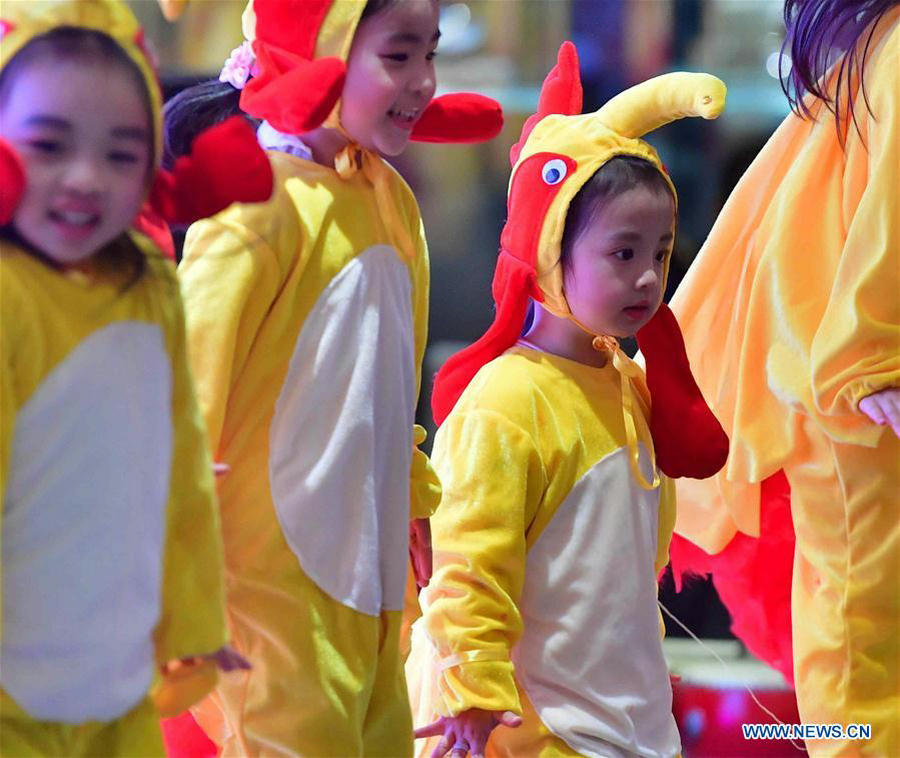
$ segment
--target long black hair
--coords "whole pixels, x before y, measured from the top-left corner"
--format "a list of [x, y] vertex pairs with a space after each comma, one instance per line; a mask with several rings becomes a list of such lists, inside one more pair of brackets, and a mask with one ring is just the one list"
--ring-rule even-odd
[[[852, 83], [857, 77], [865, 100], [863, 72], [872, 39], [878, 22], [886, 13], [899, 4], [900, 0], [785, 0], [784, 16], [787, 32], [782, 48], [782, 53], [789, 53], [791, 67], [789, 72], [781, 71], [782, 87], [795, 113], [804, 118], [814, 118], [809, 105], [802, 99], [808, 92], [822, 102], [834, 114], [839, 134], [843, 135], [848, 117], [856, 124]], [[835, 63], [835, 51], [842, 53], [837, 63], [837, 75], [834, 89], [829, 89], [824, 78], [829, 67]]]

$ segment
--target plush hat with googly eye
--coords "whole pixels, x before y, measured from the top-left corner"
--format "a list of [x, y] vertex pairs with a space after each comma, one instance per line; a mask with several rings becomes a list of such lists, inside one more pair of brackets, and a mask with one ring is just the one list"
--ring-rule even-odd
[[[162, 95], [157, 74], [145, 44], [144, 33], [130, 9], [122, 0], [30, 0], [26, 2], [4, 2], [0, 8], [0, 70], [4, 69], [28, 43], [60, 27], [71, 27], [104, 33], [117, 44], [139, 71], [144, 81], [151, 111], [155, 172], [147, 193], [153, 211], [169, 222], [187, 223], [215, 213], [235, 201], [256, 202], [268, 199], [272, 190], [272, 173], [266, 156], [258, 145], [253, 131], [243, 118], [230, 119], [197, 136], [190, 155], [181, 157], [171, 173], [160, 168], [163, 134]], [[0, 139], [0, 223], [8, 223], [14, 215], [27, 181], [23, 165], [10, 144]]]
[[[531, 298], [559, 317], [573, 318], [564, 294], [560, 244], [570, 203], [584, 184], [608, 161], [621, 155], [644, 159], [659, 170], [675, 198], [676, 192], [654, 148], [639, 138], [662, 125], [687, 116], [717, 117], [724, 107], [726, 87], [718, 78], [705, 74], [671, 73], [646, 81], [619, 94], [594, 113], [582, 114], [582, 93], [575, 46], [568, 41], [559, 50], [557, 64], [544, 81], [537, 112], [526, 121], [520, 139], [511, 149], [512, 172], [508, 192], [508, 218], [501, 236], [500, 252], [492, 287], [496, 310], [494, 322], [480, 340], [449, 359], [436, 376], [432, 405], [435, 420], [441, 424], [479, 368], [512, 346], [520, 335]], [[662, 304], [652, 320], [636, 334], [647, 364], [647, 379], [652, 398], [651, 430], [659, 466], [668, 476], [708, 477], [721, 468], [727, 455], [727, 438], [701, 396], [689, 368], [679, 327], [667, 306]]]

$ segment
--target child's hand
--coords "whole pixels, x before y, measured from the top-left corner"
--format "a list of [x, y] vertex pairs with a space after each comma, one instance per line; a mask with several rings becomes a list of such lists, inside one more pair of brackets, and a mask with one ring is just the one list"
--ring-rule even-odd
[[222, 476], [229, 473], [231, 469], [229, 464], [225, 463], [217, 462], [213, 462], [212, 467], [214, 473], [216, 477]]
[[510, 711], [487, 711], [479, 709], [470, 709], [453, 718], [444, 717], [433, 723], [415, 730], [414, 735], [417, 738], [429, 737], [441, 734], [442, 738], [432, 753], [430, 758], [441, 758], [450, 751], [451, 758], [463, 758], [470, 753], [473, 758], [483, 758], [485, 747], [491, 732], [499, 725], [514, 728], [521, 725], [522, 719]]
[[202, 656], [203, 659], [214, 662], [221, 671], [228, 672], [235, 670], [251, 670], [251, 665], [247, 660], [227, 644], [214, 653]]
[[409, 552], [416, 584], [419, 589], [427, 586], [432, 574], [432, 551], [430, 523], [427, 518], [411, 520], [409, 530]]
[[872, 421], [881, 426], [889, 425], [896, 436], [900, 439], [900, 388], [888, 388], [862, 398], [858, 404], [859, 410], [869, 417]]

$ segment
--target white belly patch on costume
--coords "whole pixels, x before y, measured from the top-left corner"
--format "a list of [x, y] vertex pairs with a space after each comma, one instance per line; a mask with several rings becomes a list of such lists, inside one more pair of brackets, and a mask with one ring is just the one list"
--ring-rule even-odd
[[[544, 724], [581, 755], [608, 758], [637, 755], [651, 758], [669, 758], [680, 751], [680, 740], [671, 710], [671, 690], [659, 636], [656, 581], [654, 570], [658, 524], [658, 490], [643, 490], [633, 479], [626, 449], [621, 448], [601, 459], [574, 486], [527, 554], [526, 581], [520, 605], [524, 626], [523, 636], [512, 653], [519, 680]], [[646, 449], [640, 448], [640, 463], [646, 477], [651, 473]]]
[[87, 337], [47, 376], [16, 417], [9, 478], [4, 500], [2, 545], [3, 623], [0, 651], [0, 684], [33, 718], [71, 723], [112, 720], [134, 707], [148, 693], [156, 666], [152, 635], [160, 616], [162, 565], [172, 452], [172, 368], [159, 326], [138, 322], [117, 322]]
[[270, 431], [270, 484], [276, 511], [286, 539], [306, 574], [330, 597], [365, 614], [376, 616], [383, 610], [402, 610], [406, 578], [412, 441], [416, 395], [415, 350], [410, 274], [392, 247], [380, 245], [368, 249], [348, 263], [328, 285], [303, 324], [276, 407]]

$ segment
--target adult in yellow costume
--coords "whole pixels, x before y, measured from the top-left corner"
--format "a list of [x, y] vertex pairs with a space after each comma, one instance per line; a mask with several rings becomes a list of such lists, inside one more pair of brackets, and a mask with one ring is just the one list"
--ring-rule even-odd
[[[668, 547], [676, 513], [672, 475], [707, 475], [724, 464], [727, 442], [699, 396], [673, 390], [693, 385], [680, 353], [677, 325], [661, 301], [668, 260], [656, 231], [650, 243], [633, 229], [647, 224], [648, 213], [633, 225], [600, 221], [603, 209], [624, 197], [662, 197], [664, 238], [672, 244], [675, 192], [655, 152], [640, 136], [662, 124], [691, 114], [715, 118], [724, 106], [725, 85], [705, 74], [671, 74], [626, 90], [595, 113], [581, 114], [581, 88], [574, 45], [563, 44], [556, 68], [546, 77], [538, 109], [513, 148], [507, 220], [494, 280], [495, 321], [481, 339], [449, 360], [437, 375], [433, 405], [440, 427], [432, 456], [443, 485], [443, 501], [432, 519], [436, 573], [420, 595], [423, 615], [414, 625], [406, 670], [419, 735], [432, 738], [417, 747], [417, 755], [487, 756], [676, 756], [681, 751], [667, 669], [661, 646], [656, 575], [668, 562]], [[563, 241], [565, 233], [597, 270], [604, 260], [639, 258], [638, 266], [653, 266], [655, 289], [631, 282], [625, 289], [645, 306], [640, 317], [623, 324], [597, 317], [573, 291], [602, 298], [615, 288], [622, 270], [574, 285], [574, 253]], [[535, 300], [535, 324], [554, 324], [566, 338], [553, 350], [530, 342], [537, 326], [520, 338], [529, 299]], [[615, 335], [636, 334], [648, 357], [648, 377], [620, 351]], [[712, 443], [693, 458], [685, 430]], [[610, 180], [623, 164], [639, 174]], [[585, 187], [593, 191], [593, 205], [581, 203]], [[680, 429], [666, 425], [666, 412], [680, 421]]]
[[[409, 520], [430, 516], [441, 490], [424, 454], [414, 448], [424, 437], [413, 426], [427, 332], [429, 271], [426, 244], [417, 204], [405, 181], [372, 149], [351, 141], [339, 120], [345, 69], [357, 25], [376, 30], [411, 12], [427, 14], [428, 29], [394, 29], [379, 52], [397, 47], [396, 80], [430, 59], [436, 39], [437, 7], [430, 2], [390, 3], [360, 22], [366, 3], [341, 0], [254, 1], [246, 6], [244, 32], [254, 69], [225, 87], [244, 110], [260, 118], [259, 140], [268, 148], [277, 187], [268, 204], [236, 206], [189, 229], [179, 273], [187, 310], [189, 349], [213, 451], [231, 469], [219, 485], [226, 559], [228, 617], [235, 644], [254, 666], [243, 678], [222, 682], [214, 695], [193, 713], [224, 755], [405, 755], [412, 751], [412, 727], [399, 646], [407, 570]], [[485, 98], [465, 97], [469, 129], [486, 114], [491, 126], [468, 139], [486, 138], [500, 129], [499, 109]], [[414, 108], [420, 124], [433, 129], [429, 137], [452, 142], [454, 134], [439, 134], [442, 116], [429, 111], [430, 91]], [[342, 145], [330, 163], [312, 159], [322, 135]], [[189, 112], [195, 93], [187, 92], [170, 112]], [[418, 84], [401, 96], [412, 102], [422, 99]], [[350, 56], [347, 81], [359, 74]], [[396, 32], [410, 49], [389, 41]]]
[[[900, 415], [900, 205], [900, 9], [895, 2], [810, 2], [786, 4], [794, 66], [810, 93], [778, 129], [732, 193], [701, 252], [672, 301], [700, 387], [730, 434], [732, 447], [727, 467], [712, 481], [679, 483], [678, 532], [708, 552], [715, 581], [717, 561], [729, 561], [729, 542], [755, 537], [765, 545], [765, 483], [786, 475], [795, 540], [792, 586], [793, 668], [801, 721], [809, 723], [871, 724], [871, 740], [819, 740], [807, 742], [813, 756], [900, 755]], [[817, 70], [837, 31], [851, 46], [820, 82], [808, 72]], [[732, 601], [746, 609], [762, 601], [751, 594]], [[893, 430], [882, 425], [894, 414]]]
[[[127, 6], [115, 0], [82, 0], [78, 2], [5, 3], [0, 11], [3, 138], [0, 142], [0, 482], [2, 497], [2, 633], [0, 641], [0, 755], [157, 756], [164, 753], [158, 718], [182, 711], [209, 691], [216, 681], [216, 664], [226, 659], [222, 547], [209, 452], [188, 366], [183, 309], [174, 268], [146, 236], [127, 228], [155, 181], [151, 202], [158, 217], [196, 218], [175, 195], [190, 188], [175, 175], [157, 170], [162, 144], [161, 93], [137, 23]], [[98, 110], [53, 84], [62, 76], [82, 96], [96, 86], [91, 77], [108, 73], [117, 86]], [[247, 129], [238, 123], [238, 139], [219, 146], [238, 149], [243, 128], [246, 165], [264, 157]], [[271, 192], [271, 172], [263, 160], [265, 193]]]

